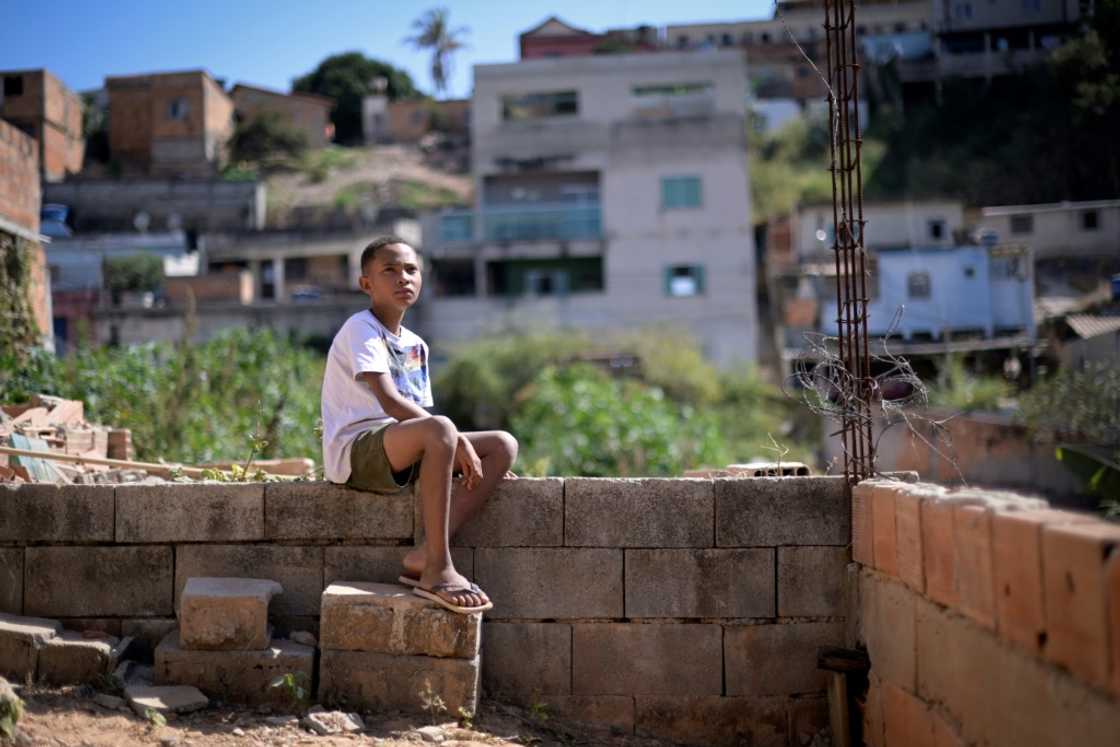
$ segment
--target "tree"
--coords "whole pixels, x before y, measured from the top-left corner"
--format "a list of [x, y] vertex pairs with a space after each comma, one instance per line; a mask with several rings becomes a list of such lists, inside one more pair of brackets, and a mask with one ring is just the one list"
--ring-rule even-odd
[[431, 50], [431, 74], [437, 93], [442, 95], [446, 90], [451, 68], [451, 55], [465, 46], [460, 38], [470, 30], [464, 26], [452, 30], [449, 23], [449, 11], [445, 8], [429, 9], [419, 18], [413, 21], [412, 27], [417, 31], [414, 36], [406, 38], [405, 42], [420, 50]]
[[236, 162], [245, 161], [267, 165], [285, 158], [298, 158], [306, 150], [307, 142], [306, 135], [285, 122], [281, 116], [274, 112], [265, 112], [246, 122], [239, 122], [230, 142], [232, 160]]
[[367, 57], [360, 52], [354, 51], [331, 56], [322, 61], [313, 71], [293, 81], [293, 91], [315, 93], [333, 98], [336, 102], [330, 118], [335, 126], [335, 141], [343, 144], [359, 142], [362, 136], [362, 99], [376, 90], [378, 78], [386, 81], [384, 94], [391, 100], [422, 97], [408, 73], [388, 63]]

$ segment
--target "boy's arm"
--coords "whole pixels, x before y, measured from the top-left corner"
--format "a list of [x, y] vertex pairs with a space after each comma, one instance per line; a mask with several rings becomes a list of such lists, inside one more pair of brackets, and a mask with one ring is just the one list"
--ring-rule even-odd
[[365, 372], [358, 374], [358, 378], [368, 385], [386, 413], [398, 421], [403, 421], [428, 416], [429, 412], [419, 405], [401, 396], [388, 372]]

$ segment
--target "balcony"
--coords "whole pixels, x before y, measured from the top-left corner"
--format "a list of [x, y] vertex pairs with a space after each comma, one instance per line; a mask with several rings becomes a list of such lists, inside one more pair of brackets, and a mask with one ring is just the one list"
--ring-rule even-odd
[[[461, 242], [477, 239], [494, 242], [557, 240], [593, 240], [602, 237], [601, 210], [598, 203], [587, 204], [537, 203], [531, 206], [489, 207], [478, 213], [464, 212], [445, 213], [440, 218], [439, 230], [441, 241], [446, 243]], [[478, 237], [476, 223], [480, 225], [482, 235]]]

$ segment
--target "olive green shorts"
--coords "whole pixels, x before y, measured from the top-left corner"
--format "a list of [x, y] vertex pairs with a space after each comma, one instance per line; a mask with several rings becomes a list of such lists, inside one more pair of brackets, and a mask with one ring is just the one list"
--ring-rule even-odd
[[358, 490], [380, 493], [397, 493], [409, 488], [419, 475], [418, 462], [401, 471], [394, 471], [384, 450], [383, 439], [388, 423], [373, 428], [359, 435], [352, 444], [350, 456], [351, 474], [345, 485]]

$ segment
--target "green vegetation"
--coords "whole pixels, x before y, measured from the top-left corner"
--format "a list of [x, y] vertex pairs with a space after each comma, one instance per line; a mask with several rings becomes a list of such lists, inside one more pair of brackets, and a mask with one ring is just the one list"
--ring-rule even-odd
[[233, 162], [253, 164], [267, 171], [286, 165], [292, 160], [301, 158], [307, 148], [306, 134], [289, 125], [278, 113], [266, 112], [248, 121], [238, 123], [230, 143], [231, 158]]
[[463, 198], [451, 189], [413, 180], [394, 180], [392, 186], [396, 196], [395, 204], [405, 208], [420, 211], [458, 205], [464, 202]]
[[311, 182], [317, 184], [326, 181], [332, 171], [343, 171], [350, 170], [356, 167], [358, 162], [358, 155], [347, 149], [336, 146], [328, 146], [324, 148], [307, 151], [304, 155], [300, 168], [306, 174]]
[[952, 356], [939, 372], [937, 383], [929, 391], [929, 402], [932, 407], [945, 409], [958, 413], [982, 411], [998, 411], [1012, 394], [1012, 387], [1002, 377], [975, 374], [966, 369], [963, 358], [959, 356]]
[[133, 292], [154, 291], [160, 288], [164, 280], [163, 257], [150, 254], [137, 254], [125, 256], [104, 258], [103, 271], [105, 286], [117, 299], [122, 292]]
[[31, 304], [30, 294], [32, 279], [32, 247], [24, 240], [0, 231], [0, 359], [22, 357], [22, 351], [39, 342], [40, 336]]
[[415, 32], [414, 36], [405, 39], [405, 43], [412, 45], [416, 50], [430, 50], [431, 54], [430, 71], [438, 95], [446, 92], [447, 82], [451, 69], [451, 58], [454, 53], [465, 46], [461, 38], [470, 30], [465, 27], [454, 29], [450, 27], [449, 12], [446, 8], [428, 9], [420, 18], [413, 21], [412, 27]]

